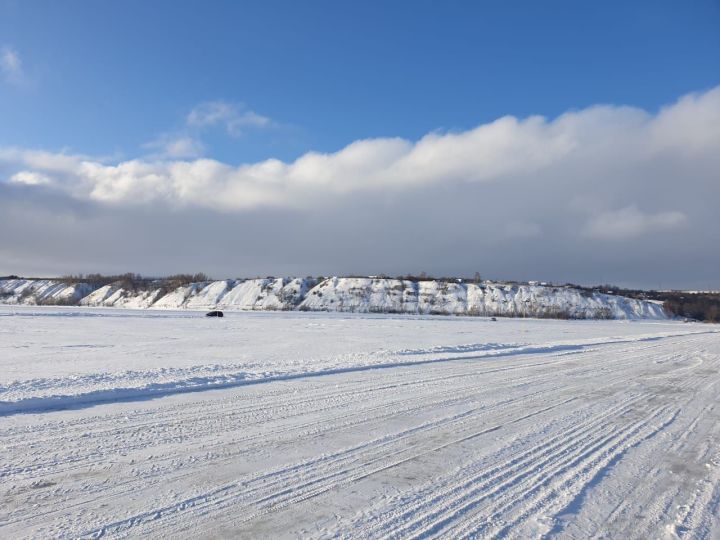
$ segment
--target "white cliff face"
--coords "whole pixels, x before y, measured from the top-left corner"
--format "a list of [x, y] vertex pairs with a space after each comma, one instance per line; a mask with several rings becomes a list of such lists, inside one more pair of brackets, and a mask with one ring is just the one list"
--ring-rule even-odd
[[92, 291], [92, 287], [84, 283], [68, 284], [61, 282], [49, 280], [36, 280], [15, 279], [11, 280], [0, 280], [0, 302], [7, 304], [40, 305], [46, 304], [55, 305], [76, 305], [87, 295]]
[[154, 303], [149, 307], [165, 309], [177, 309], [185, 307], [202, 291], [211, 283], [209, 282], [201, 282], [197, 283], [192, 283], [186, 286], [179, 287], [173, 291], [163, 295]]
[[600, 318], [631, 319], [640, 318], [663, 319], [668, 318], [661, 305], [651, 302], [598, 293], [591, 293], [574, 288], [496, 283], [468, 284], [456, 282], [429, 281], [413, 282], [405, 280], [358, 278], [331, 278], [323, 282], [309, 292], [298, 309], [337, 311], [472, 315], [489, 316], [581, 318]]
[[80, 300], [79, 304], [83, 306], [94, 307], [119, 307], [135, 309], [142, 309], [151, 307], [157, 301], [161, 294], [160, 288], [143, 291], [129, 291], [122, 288], [110, 285], [106, 285], [92, 292]]
[[[214, 308], [235, 286], [237, 282], [233, 280], [220, 281], [212, 282], [203, 287], [189, 297], [184, 304], [177, 307], [185, 307], [191, 309], [205, 309]], [[166, 296], [170, 296], [174, 293], [172, 293]], [[167, 297], [163, 297], [162, 300]]]
[[315, 281], [298, 278], [267, 278], [265, 279], [252, 279], [241, 282], [217, 304], [218, 308], [229, 310], [291, 310], [296, 308], [301, 302]]
[[586, 291], [578, 288], [486, 282], [477, 284], [454, 281], [416, 281], [382, 278], [342, 278], [334, 277], [318, 282], [311, 278], [273, 278], [192, 283], [169, 291], [154, 285], [147, 290], [131, 291], [110, 284], [95, 290], [85, 283], [70, 285], [48, 280], [0, 280], [0, 302], [8, 304], [71, 304], [87, 306], [144, 309], [285, 310], [490, 316], [567, 318], [668, 319], [660, 303]]

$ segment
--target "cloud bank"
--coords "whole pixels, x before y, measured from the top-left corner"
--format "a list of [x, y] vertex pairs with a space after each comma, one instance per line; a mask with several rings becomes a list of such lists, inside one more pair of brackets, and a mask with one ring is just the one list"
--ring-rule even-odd
[[[537, 116], [522, 119], [507, 116], [466, 131], [430, 133], [415, 142], [396, 137], [358, 140], [333, 153], [309, 152], [289, 163], [274, 159], [237, 166], [206, 158], [187, 159], [200, 151], [189, 141], [167, 141], [158, 156], [112, 163], [79, 155], [17, 148], [0, 148], [0, 172], [7, 198], [12, 191], [15, 207], [28, 206], [51, 220], [68, 213], [82, 223], [91, 214], [116, 234], [110, 222], [123, 216], [140, 216], [154, 231], [180, 216], [216, 237], [202, 253], [213, 260], [209, 268], [189, 252], [182, 266], [229, 275], [251, 275], [257, 273], [361, 273], [425, 271], [452, 274], [492, 273], [500, 277], [539, 277], [547, 279], [605, 280], [650, 285], [720, 282], [713, 270], [720, 261], [716, 248], [720, 226], [720, 87], [683, 97], [655, 113], [624, 106], [598, 105], [549, 119]], [[186, 121], [193, 126], [223, 126], [229, 133], [269, 121], [250, 112], [212, 101], [193, 110]], [[146, 255], [126, 262], [124, 268], [170, 271], [180, 268], [159, 265]], [[164, 241], [180, 246], [189, 226], [174, 229]], [[667, 267], [668, 249], [689, 264]], [[17, 249], [0, 245], [17, 260]], [[33, 259], [27, 252], [20, 260]]]

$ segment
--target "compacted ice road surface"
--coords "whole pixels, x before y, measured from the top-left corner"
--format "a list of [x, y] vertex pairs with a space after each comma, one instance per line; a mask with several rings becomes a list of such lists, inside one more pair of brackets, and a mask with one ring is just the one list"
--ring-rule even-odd
[[33, 309], [0, 311], [0, 538], [150, 537], [155, 538], [338, 538], [720, 538], [720, 334], [715, 326], [674, 323], [545, 321], [281, 314], [231, 314], [221, 321], [205, 321], [200, 314], [141, 314]]

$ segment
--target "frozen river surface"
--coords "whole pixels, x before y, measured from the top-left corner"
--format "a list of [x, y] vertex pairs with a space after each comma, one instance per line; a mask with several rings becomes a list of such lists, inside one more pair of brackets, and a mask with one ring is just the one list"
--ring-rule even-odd
[[221, 319], [206, 319], [202, 313], [60, 308], [0, 308], [0, 538], [184, 537], [521, 538], [719, 538], [720, 532], [720, 337], [716, 326], [664, 322], [563, 321], [286, 313], [232, 313]]

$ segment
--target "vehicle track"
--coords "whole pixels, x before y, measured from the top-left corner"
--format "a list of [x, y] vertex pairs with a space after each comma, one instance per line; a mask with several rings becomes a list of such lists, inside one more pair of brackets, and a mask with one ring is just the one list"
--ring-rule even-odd
[[[451, 362], [415, 365], [230, 389], [81, 411], [61, 411], [0, 423], [3, 451], [0, 460], [0, 495], [6, 503], [0, 513], [0, 537], [189, 537], [202, 532], [217, 536], [297, 534], [308, 537], [426, 538], [431, 537], [528, 537], [571, 533], [558, 515], [600, 538], [607, 530], [631, 538], [633, 530], [619, 526], [632, 507], [630, 501], [605, 507], [606, 529], [581, 520], [593, 502], [593, 487], [614, 480], [613, 471], [630, 463], [660, 487], [668, 478], [658, 452], [689, 456], [712, 464], [684, 489], [666, 489], [652, 503], [646, 486], [624, 487], [623, 496], [645, 502], [648, 515], [634, 525], [651, 536], [667, 525], [679, 534], [689, 531], [718, 531], [712, 513], [720, 504], [717, 482], [720, 463], [716, 402], [720, 385], [720, 346], [716, 334], [690, 334], [638, 340], [610, 341], [577, 351], [552, 351], [493, 359], [464, 356]], [[673, 523], [664, 523], [657, 517], [672, 510]], [[341, 505], [346, 495], [356, 506]]]

